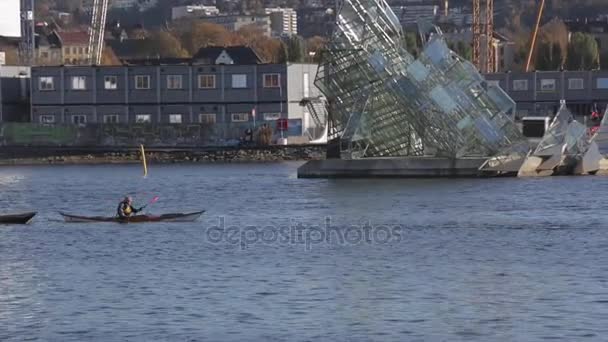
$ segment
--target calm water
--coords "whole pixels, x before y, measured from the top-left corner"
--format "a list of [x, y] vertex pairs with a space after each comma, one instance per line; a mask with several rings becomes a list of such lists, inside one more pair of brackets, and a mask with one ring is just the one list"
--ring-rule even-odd
[[[0, 226], [0, 341], [87, 341], [467, 341], [606, 340], [608, 333], [608, 228], [606, 221], [608, 177], [562, 177], [539, 179], [433, 180], [300, 180], [295, 177], [298, 164], [243, 165], [151, 166], [149, 177], [143, 180], [139, 166], [4, 167], [0, 169], [0, 202], [5, 212], [35, 209], [40, 212], [30, 226]], [[161, 199], [147, 210], [153, 213], [208, 210], [199, 223], [109, 224], [67, 224], [60, 221], [59, 210], [85, 214], [114, 214], [115, 206], [124, 193], [131, 193], [142, 204], [156, 195]]]

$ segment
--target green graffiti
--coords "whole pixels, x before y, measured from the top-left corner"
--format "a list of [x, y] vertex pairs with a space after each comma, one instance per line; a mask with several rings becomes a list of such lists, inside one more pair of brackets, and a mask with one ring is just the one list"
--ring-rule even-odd
[[5, 145], [70, 145], [77, 141], [79, 130], [77, 126], [51, 126], [39, 124], [23, 123], [6, 123], [2, 125], [2, 137]]

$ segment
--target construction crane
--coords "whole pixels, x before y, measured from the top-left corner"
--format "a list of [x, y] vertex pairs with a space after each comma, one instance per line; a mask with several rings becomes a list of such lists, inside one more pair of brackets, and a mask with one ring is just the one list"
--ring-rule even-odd
[[525, 69], [526, 73], [530, 71], [532, 60], [536, 46], [536, 43], [541, 20], [545, 5], [545, 0], [541, 0], [541, 1], [534, 29], [532, 33], [532, 36], [526, 64]]
[[[477, 0], [473, 0], [473, 21], [472, 25], [473, 41], [473, 63], [482, 73], [491, 73], [496, 71], [496, 60], [495, 51], [493, 45], [494, 19], [494, 0]], [[482, 23], [482, 1], [485, 3], [485, 19]], [[482, 48], [482, 39], [485, 46], [486, 47]]]
[[89, 40], [88, 51], [90, 64], [96, 65], [100, 65], [101, 62], [104, 44], [104, 36], [109, 0], [94, 0], [92, 10], [92, 15], [91, 24], [89, 32]]

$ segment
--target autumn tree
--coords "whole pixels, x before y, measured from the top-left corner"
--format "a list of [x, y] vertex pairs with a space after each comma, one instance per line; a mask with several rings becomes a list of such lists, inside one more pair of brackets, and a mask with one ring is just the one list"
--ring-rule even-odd
[[237, 31], [239, 45], [244, 45], [253, 49], [264, 62], [275, 63], [281, 63], [282, 46], [280, 41], [266, 36], [262, 28], [256, 25], [252, 24], [243, 27]]
[[223, 26], [211, 23], [193, 22], [191, 26], [182, 34], [181, 39], [183, 47], [191, 54], [195, 54], [200, 48], [211, 46], [226, 46], [233, 45], [233, 34], [227, 31]]
[[317, 63], [321, 61], [323, 51], [326, 47], [328, 43], [327, 39], [323, 37], [317, 36], [309, 38], [306, 42], [306, 51], [308, 56], [312, 56], [311, 61]]
[[111, 47], [106, 45], [103, 50], [102, 53], [101, 65], [121, 65], [121, 62], [114, 52]]
[[590, 35], [585, 33], [577, 32], [572, 35], [569, 47], [566, 66], [568, 70], [591, 70], [599, 68], [599, 51], [597, 41]]
[[149, 40], [149, 44], [147, 52], [149, 56], [157, 56], [161, 58], [184, 58], [189, 56], [188, 52], [183, 48], [181, 43], [174, 35], [169, 32], [165, 31], [157, 31]]
[[555, 19], [542, 27], [540, 31], [539, 36], [534, 55], [535, 69], [538, 70], [558, 70], [562, 68], [565, 62], [568, 51], [568, 42], [569, 32], [563, 21]]

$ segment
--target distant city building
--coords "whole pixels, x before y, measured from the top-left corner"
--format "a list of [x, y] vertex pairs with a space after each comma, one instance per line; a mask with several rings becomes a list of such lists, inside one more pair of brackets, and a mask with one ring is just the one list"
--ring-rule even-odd
[[175, 20], [183, 18], [194, 18], [212, 16], [216, 16], [220, 15], [220, 11], [216, 6], [194, 5], [189, 5], [187, 6], [180, 6], [172, 8], [172, 20]]
[[266, 15], [258, 16], [260, 15], [222, 15], [218, 16], [201, 17], [199, 21], [212, 23], [220, 25], [227, 29], [228, 31], [235, 32], [244, 27], [252, 25], [258, 28], [267, 36], [271, 36], [271, 24], [270, 17]]
[[298, 24], [297, 13], [294, 9], [290, 8], [266, 8], [265, 13], [270, 16], [272, 34], [278, 37], [288, 35], [286, 36], [297, 35], [298, 33]]
[[409, 5], [405, 6], [391, 6], [391, 8], [398, 17], [399, 20], [404, 27], [412, 27], [416, 25], [419, 20], [427, 21], [433, 23], [436, 21], [440, 14], [440, 10], [439, 6], [435, 5]]
[[[140, 10], [146, 10], [152, 8], [158, 4], [158, 0], [110, 0], [109, 4], [110, 8], [115, 9], [125, 9], [136, 8]], [[83, 9], [86, 13], [92, 11], [93, 5], [95, 0], [83, 0]]]

